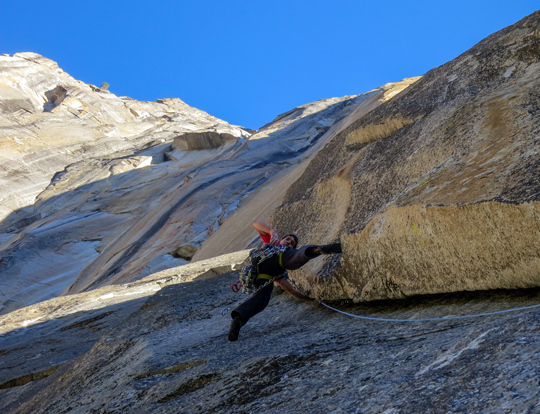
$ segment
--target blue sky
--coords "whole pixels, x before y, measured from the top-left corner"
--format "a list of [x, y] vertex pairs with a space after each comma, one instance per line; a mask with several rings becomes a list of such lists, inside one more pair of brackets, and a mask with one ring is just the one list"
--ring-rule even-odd
[[538, 1], [406, 1], [317, 0], [227, 1], [117, 0], [84, 2], [69, 0], [28, 0], [23, 2], [3, 0], [0, 6], [0, 53], [36, 52], [58, 62], [59, 66], [75, 78], [99, 86], [103, 81], [110, 84], [109, 90], [117, 95], [150, 101], [161, 98], [178, 98], [230, 123], [256, 129], [272, 120], [278, 115], [297, 106], [324, 98], [362, 93], [387, 83], [422, 74], [453, 59], [489, 35], [516, 22], [540, 8]]

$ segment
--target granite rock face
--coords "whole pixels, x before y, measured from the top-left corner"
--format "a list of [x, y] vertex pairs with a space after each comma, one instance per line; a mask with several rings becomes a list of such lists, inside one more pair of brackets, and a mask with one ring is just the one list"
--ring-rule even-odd
[[[241, 146], [250, 133], [211, 116], [176, 99], [164, 99], [157, 102], [141, 102], [125, 97], [117, 97], [109, 92], [76, 80], [61, 70], [55, 62], [33, 53], [0, 56], [0, 125], [0, 170], [0, 269], [1, 279], [0, 309], [6, 311], [55, 296], [70, 288], [75, 280], [86, 287], [96, 280], [84, 280], [84, 269], [108, 250], [111, 244], [119, 245], [123, 234], [166, 201], [194, 172], [183, 169], [174, 161], [168, 161], [167, 154], [182, 152], [173, 145], [181, 137], [190, 136], [194, 143], [198, 136], [216, 136], [223, 140], [221, 148], [217, 144], [207, 152], [216, 151], [202, 161], [207, 161], [232, 145]], [[156, 267], [148, 258], [149, 271], [159, 270], [160, 265], [176, 266], [185, 262], [166, 255], [173, 247], [158, 246], [159, 252], [150, 253], [151, 258], [163, 257]], [[132, 272], [134, 280], [140, 272]], [[183, 243], [180, 235], [177, 246]]]
[[364, 301], [452, 291], [518, 288], [540, 285], [539, 253], [535, 246], [539, 235], [540, 165], [540, 80], [540, 12], [536, 12], [512, 26], [490, 36], [454, 60], [429, 72], [399, 95], [378, 107], [337, 134], [316, 157], [299, 180], [289, 189], [283, 205], [274, 217], [280, 231], [297, 232], [302, 239], [319, 242], [343, 241], [344, 250], [341, 261], [330, 257], [293, 274], [304, 288], [319, 298]]
[[[187, 263], [186, 257], [198, 260], [243, 249], [254, 239], [250, 221], [262, 215], [268, 217], [281, 200], [283, 193], [306, 163], [350, 115], [364, 113], [412, 82], [390, 84], [362, 95], [325, 99], [296, 108], [280, 116], [256, 133], [232, 126], [176, 99], [141, 102], [125, 97], [118, 97], [106, 90], [77, 81], [61, 70], [55, 62], [33, 53], [22, 53], [11, 56], [0, 56], [0, 95], [2, 99], [1, 127], [0, 226], [0, 314], [62, 294], [71, 294], [115, 283], [127, 283], [160, 270]], [[255, 212], [249, 208], [234, 232], [223, 231], [206, 247], [200, 246], [220, 228], [232, 213], [255, 198], [265, 206]], [[190, 245], [195, 249], [187, 256], [177, 254], [179, 248]]]
[[[78, 294], [53, 299], [4, 315], [0, 339], [0, 405], [5, 413], [198, 413], [353, 413], [380, 414], [538, 412], [540, 367], [536, 362], [539, 358], [540, 294], [538, 290], [450, 294], [357, 305], [332, 304], [341, 311], [374, 319], [355, 319], [313, 302], [299, 302], [277, 289], [267, 309], [242, 328], [239, 340], [233, 343], [226, 341], [230, 315], [220, 313], [246, 298], [232, 292], [229, 286], [238, 276], [229, 270], [246, 256], [244, 252], [164, 271], [124, 286], [109, 286]], [[486, 314], [468, 319], [456, 317]], [[223, 274], [206, 279], [209, 273]]]
[[[0, 266], [4, 306], [0, 320], [0, 406], [5, 413], [358, 413], [375, 414], [539, 412], [540, 330], [538, 165], [540, 90], [537, 79], [540, 54], [540, 15], [539, 11], [478, 44], [468, 52], [422, 77], [388, 85], [358, 96], [322, 100], [284, 113], [255, 134], [216, 120], [174, 99], [142, 104], [66, 78], [53, 62], [35, 55], [4, 56], [0, 62], [40, 73], [28, 77], [33, 86], [3, 78], [2, 146], [5, 204]], [[246, 298], [229, 289], [255, 237], [250, 220], [271, 217], [281, 233], [295, 231], [304, 242], [323, 243], [342, 240], [343, 255], [318, 257], [290, 276], [310, 295], [339, 302], [298, 302], [277, 288], [267, 309], [242, 328], [238, 342], [228, 343], [229, 310]], [[75, 94], [92, 103], [70, 124]], [[112, 120], [119, 113], [138, 119]], [[49, 70], [62, 80], [51, 83]]]

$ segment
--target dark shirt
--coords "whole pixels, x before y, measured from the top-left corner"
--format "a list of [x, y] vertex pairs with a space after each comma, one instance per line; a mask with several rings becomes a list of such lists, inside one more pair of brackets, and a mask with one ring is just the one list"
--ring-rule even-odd
[[310, 245], [301, 247], [300, 249], [288, 248], [283, 252], [273, 256], [259, 264], [258, 269], [258, 274], [265, 274], [274, 277], [284, 276], [287, 270], [296, 270], [309, 261], [312, 257], [306, 256], [306, 250], [315, 245]]

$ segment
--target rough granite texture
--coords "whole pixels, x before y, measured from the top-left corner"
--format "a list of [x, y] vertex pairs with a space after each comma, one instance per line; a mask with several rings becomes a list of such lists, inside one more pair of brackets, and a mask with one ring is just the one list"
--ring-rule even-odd
[[[32, 71], [23, 82], [0, 81], [2, 135], [2, 157], [18, 161], [2, 164], [7, 216], [1, 224], [0, 267], [3, 307], [0, 319], [0, 405], [2, 413], [312, 413], [413, 414], [540, 413], [540, 342], [539, 211], [540, 11], [519, 22], [491, 36], [452, 61], [416, 79], [388, 85], [362, 95], [318, 101], [284, 113], [255, 134], [221, 122], [178, 101], [139, 103], [116, 97], [93, 86], [56, 82], [67, 78], [55, 63], [31, 53], [0, 58]], [[299, 302], [276, 288], [268, 308], [242, 328], [238, 342], [228, 342], [229, 310], [246, 298], [230, 289], [256, 235], [250, 225], [251, 219], [268, 217], [281, 204], [272, 218], [280, 233], [296, 231], [304, 242], [325, 243], [341, 239], [344, 254], [318, 257], [290, 276], [307, 292], [346, 314], [330, 309], [319, 301]], [[180, 130], [156, 131], [155, 117]], [[74, 124], [66, 123], [68, 113], [78, 118]], [[44, 146], [40, 149], [23, 147], [30, 142]], [[17, 200], [16, 186], [26, 197]], [[78, 140], [61, 132], [66, 127]], [[120, 112], [129, 118], [114, 119]]]
[[[539, 365], [540, 347], [540, 293], [538, 289], [437, 295], [359, 305], [336, 303], [331, 305], [349, 313], [377, 318], [398, 319], [440, 318], [424, 322], [393, 322], [357, 319], [338, 313], [315, 302], [300, 302], [277, 289], [269, 307], [242, 328], [239, 340], [233, 343], [226, 341], [230, 317], [220, 312], [246, 298], [239, 293], [232, 293], [228, 285], [237, 279], [236, 272], [182, 284], [181, 268], [177, 268], [178, 277], [162, 276], [111, 292], [104, 288], [35, 305], [10, 317], [10, 329], [0, 337], [0, 405], [4, 413], [270, 413], [360, 413], [364, 414], [471, 413], [537, 413], [540, 409]], [[530, 309], [464, 319], [451, 319], [447, 317], [504, 311], [527, 306], [537, 306]], [[43, 318], [40, 322], [24, 321], [23, 315]], [[55, 309], [55, 317], [49, 317], [51, 309]]]
[[[255, 133], [228, 124], [176, 99], [164, 99], [157, 102], [139, 102], [77, 81], [61, 70], [55, 62], [33, 53], [0, 56], [0, 101], [4, 104], [0, 119], [0, 235], [0, 314], [62, 294], [72, 294], [116, 283], [129, 283], [157, 271], [187, 263], [177, 252], [188, 245], [200, 250], [190, 254], [197, 260], [245, 249], [254, 239], [251, 223], [254, 218], [267, 219], [281, 201], [286, 190], [320, 148], [340, 130], [411, 84], [415, 79], [387, 85], [360, 95], [325, 99], [298, 107], [281, 115]], [[226, 227], [206, 246], [202, 245], [216, 233], [236, 210], [243, 210], [232, 227]], [[251, 203], [255, 198], [262, 206], [255, 209]], [[23, 107], [19, 105], [23, 100], [29, 104]]]
[[[341, 239], [344, 246], [343, 260], [330, 257], [324, 262], [306, 266], [293, 274], [300, 284], [314, 296], [327, 299], [351, 299], [363, 301], [442, 292], [538, 286], [540, 281], [539, 255], [535, 246], [539, 236], [537, 203], [540, 199], [540, 78], [540, 12], [535, 12], [514, 25], [490, 36], [454, 60], [427, 73], [421, 79], [392, 99], [380, 105], [336, 135], [307, 167], [302, 177], [289, 188], [282, 205], [273, 216], [279, 232], [294, 232], [307, 242], [326, 243]], [[326, 278], [312, 279], [315, 274]]]

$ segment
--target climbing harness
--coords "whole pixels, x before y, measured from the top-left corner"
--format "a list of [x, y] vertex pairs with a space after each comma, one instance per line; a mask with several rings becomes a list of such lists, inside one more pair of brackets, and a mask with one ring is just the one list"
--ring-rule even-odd
[[[235, 283], [231, 285], [231, 289], [236, 293], [241, 289], [243, 293], [251, 293], [255, 291], [255, 280], [261, 276], [258, 269], [261, 263], [277, 254], [279, 254], [286, 250], [287, 246], [276, 246], [265, 243], [261, 247], [251, 250], [249, 254], [249, 264], [242, 268], [239, 273], [239, 280]], [[271, 275], [264, 275], [266, 279], [271, 279]]]
[[[261, 263], [277, 254], [279, 254], [286, 250], [287, 246], [276, 246], [264, 243], [260, 248], [252, 249], [249, 254], [249, 264], [243, 267], [239, 273], [239, 280], [231, 285], [231, 290], [236, 293], [241, 291], [250, 295], [235, 306], [236, 308], [248, 300], [260, 290], [272, 283], [287, 273], [285, 269], [281, 275], [273, 277], [265, 274], [259, 274], [258, 267]], [[258, 279], [268, 279], [265, 283], [258, 288], [255, 287], [255, 281]], [[225, 308], [221, 310], [221, 315], [225, 315], [231, 308]], [[282, 266], [280, 256], [279, 264]]]

